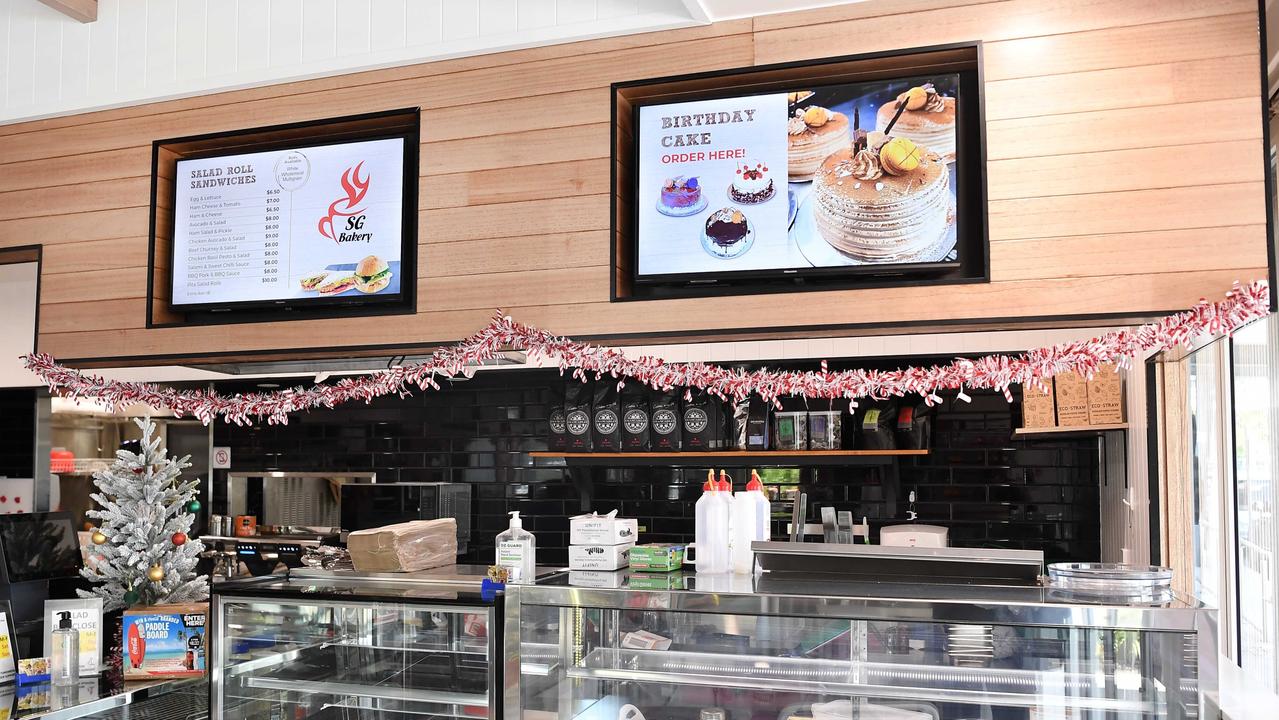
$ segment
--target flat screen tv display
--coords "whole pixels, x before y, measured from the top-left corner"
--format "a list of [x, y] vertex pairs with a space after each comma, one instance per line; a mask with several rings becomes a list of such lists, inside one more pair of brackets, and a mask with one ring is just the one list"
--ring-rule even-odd
[[176, 311], [389, 303], [402, 302], [415, 279], [404, 271], [414, 266], [406, 254], [406, 194], [417, 190], [405, 168], [415, 168], [416, 146], [400, 136], [323, 144], [301, 144], [268, 150], [237, 153], [223, 152], [176, 161], [171, 266], [171, 306]]
[[980, 179], [981, 153], [964, 141], [976, 125], [964, 113], [970, 85], [959, 71], [925, 76], [791, 88], [765, 93], [708, 96], [703, 99], [638, 106], [635, 110], [635, 279], [641, 283], [765, 277], [935, 273], [961, 267], [965, 236], [981, 218], [964, 218], [965, 195]]

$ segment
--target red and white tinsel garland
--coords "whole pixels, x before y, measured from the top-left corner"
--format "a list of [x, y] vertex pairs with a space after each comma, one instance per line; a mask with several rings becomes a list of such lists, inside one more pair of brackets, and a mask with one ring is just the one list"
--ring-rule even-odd
[[62, 366], [48, 354], [27, 354], [25, 363], [54, 393], [71, 398], [92, 398], [117, 408], [139, 403], [173, 410], [178, 416], [193, 416], [207, 424], [217, 417], [242, 425], [264, 418], [271, 424], [286, 424], [290, 413], [334, 406], [353, 400], [366, 401], [388, 394], [406, 395], [413, 389], [440, 389], [435, 376], [453, 377], [509, 348], [553, 360], [579, 380], [613, 378], [621, 385], [629, 379], [657, 388], [699, 388], [723, 398], [741, 399], [754, 394], [773, 402], [786, 395], [820, 399], [879, 399], [918, 393], [930, 404], [939, 400], [938, 390], [993, 387], [1011, 400], [1010, 385], [1038, 384], [1060, 373], [1073, 371], [1091, 377], [1104, 363], [1126, 364], [1140, 353], [1187, 345], [1201, 336], [1230, 333], [1243, 324], [1269, 314], [1269, 288], [1261, 281], [1244, 286], [1237, 283], [1223, 301], [1201, 300], [1194, 308], [1133, 329], [1114, 331], [1089, 340], [1059, 344], [1015, 355], [994, 355], [971, 360], [960, 358], [948, 364], [885, 371], [865, 370], [828, 371], [824, 360], [819, 371], [750, 371], [703, 363], [667, 363], [656, 357], [629, 358], [619, 350], [582, 343], [519, 323], [499, 313], [484, 329], [456, 345], [436, 350], [428, 361], [325, 384], [229, 396], [205, 390], [180, 390], [143, 383], [110, 380]]

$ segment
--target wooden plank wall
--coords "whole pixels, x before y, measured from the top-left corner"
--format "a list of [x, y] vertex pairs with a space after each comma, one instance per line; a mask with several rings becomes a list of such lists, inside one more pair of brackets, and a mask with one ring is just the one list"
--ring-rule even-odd
[[[1223, 293], [1233, 281], [1265, 277], [1266, 256], [1257, 2], [1248, 0], [872, 0], [844, 6], [325, 78], [0, 127], [0, 246], [45, 244], [39, 349], [67, 359], [144, 358], [170, 355], [442, 342], [464, 337], [483, 325], [496, 307], [559, 333], [587, 336], [647, 335], [858, 324], [883, 326], [1174, 310]], [[975, 39], [984, 40], [992, 283], [980, 285], [817, 292], [775, 296], [609, 303], [609, 82]], [[145, 309], [150, 142], [154, 139], [417, 105], [422, 107], [419, 313], [411, 318], [328, 320], [146, 330]]]

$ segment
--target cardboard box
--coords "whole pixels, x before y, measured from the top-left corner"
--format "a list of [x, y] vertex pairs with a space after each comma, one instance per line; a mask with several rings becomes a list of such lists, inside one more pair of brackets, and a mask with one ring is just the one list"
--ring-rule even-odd
[[685, 589], [684, 574], [680, 572], [646, 573], [632, 572], [629, 577], [627, 586], [631, 589], [640, 590], [664, 590], [675, 589], [680, 590]]
[[457, 531], [456, 520], [452, 518], [412, 521], [367, 530], [355, 531], [348, 534], [348, 549], [354, 569], [361, 572], [409, 572], [455, 564], [457, 553]]
[[1090, 425], [1118, 424], [1124, 422], [1123, 385], [1122, 375], [1117, 371], [1114, 364], [1102, 365], [1087, 384], [1088, 396], [1088, 421]]
[[634, 543], [622, 545], [570, 545], [569, 550], [569, 570], [597, 571], [611, 571], [627, 567], [629, 562], [629, 555]]
[[1084, 426], [1088, 424], [1088, 402], [1087, 381], [1080, 375], [1076, 373], [1066, 373], [1055, 376], [1054, 380], [1057, 426]]
[[638, 524], [636, 519], [619, 518], [615, 516], [618, 511], [614, 510], [603, 516], [594, 513], [576, 516], [570, 519], [570, 545], [610, 545], [635, 544], [638, 536]]
[[1029, 428], [1036, 428], [1051, 427], [1056, 425], [1056, 419], [1055, 402], [1053, 392], [1053, 382], [1050, 378], [1046, 383], [1047, 391], [1042, 391], [1036, 386], [1032, 384], [1022, 385], [1022, 427]]
[[206, 670], [206, 654], [205, 633], [208, 611], [208, 604], [197, 603], [184, 605], [166, 605], [134, 608], [125, 611], [123, 617], [123, 672], [125, 680], [177, 678], [202, 676]]
[[630, 555], [630, 567], [634, 570], [656, 572], [668, 572], [682, 568], [684, 552], [684, 546], [673, 544], [647, 544], [634, 547]]

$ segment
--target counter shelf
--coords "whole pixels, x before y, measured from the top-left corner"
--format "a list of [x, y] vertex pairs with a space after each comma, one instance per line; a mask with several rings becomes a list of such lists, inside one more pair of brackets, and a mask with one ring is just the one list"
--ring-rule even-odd
[[365, 577], [275, 577], [216, 584], [212, 607], [212, 717], [230, 720], [267, 720], [274, 717], [341, 718], [353, 717], [404, 718], [437, 717], [494, 718], [499, 664], [493, 638], [501, 635], [500, 596], [487, 598], [474, 588], [391, 581]]
[[[673, 590], [587, 589], [571, 586], [564, 577], [508, 590], [504, 605], [506, 640], [544, 656], [549, 649], [559, 652], [539, 675], [525, 670], [506, 684], [505, 709], [512, 718], [613, 718], [621, 704], [634, 704], [651, 720], [697, 718], [700, 708], [723, 707], [729, 719], [809, 717], [812, 703], [849, 701], [868, 718], [875, 706], [887, 706], [923, 720], [1078, 718], [1200, 718], [1201, 689], [1215, 686], [1216, 613], [1178, 597], [1158, 605], [1078, 600], [1047, 588], [784, 579], [685, 575]], [[671, 640], [669, 648], [637, 647], [626, 636], [640, 629]]]

